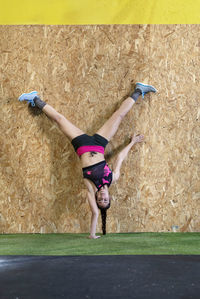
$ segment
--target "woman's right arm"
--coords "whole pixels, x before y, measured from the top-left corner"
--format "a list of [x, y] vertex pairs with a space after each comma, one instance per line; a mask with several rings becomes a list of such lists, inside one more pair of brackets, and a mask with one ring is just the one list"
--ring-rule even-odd
[[120, 170], [122, 163], [127, 156], [130, 150], [133, 146], [135, 144], [144, 140], [144, 136], [142, 135], [136, 136], [136, 134], [135, 133], [132, 137], [131, 142], [119, 153], [115, 162], [114, 161], [113, 170], [113, 178], [114, 176], [113, 182], [117, 181], [119, 179], [120, 175]]

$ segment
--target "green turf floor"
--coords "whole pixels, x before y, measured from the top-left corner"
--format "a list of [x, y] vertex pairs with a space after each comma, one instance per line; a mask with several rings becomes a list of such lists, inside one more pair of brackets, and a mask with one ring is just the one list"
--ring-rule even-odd
[[0, 255], [175, 255], [179, 254], [190, 255], [200, 255], [200, 233], [120, 233], [114, 234], [110, 233], [98, 239], [87, 239], [88, 234], [0, 234]]

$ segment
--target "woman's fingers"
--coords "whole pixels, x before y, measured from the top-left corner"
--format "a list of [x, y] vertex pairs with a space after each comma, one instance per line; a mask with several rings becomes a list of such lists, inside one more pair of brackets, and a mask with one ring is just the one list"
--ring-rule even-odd
[[144, 135], [137, 135], [136, 137], [136, 134], [134, 134], [132, 139], [135, 143], [140, 142], [142, 142], [144, 139]]
[[144, 137], [144, 135], [142, 135], [138, 136], [138, 138], [139, 142], [143, 141]]
[[99, 236], [90, 236], [87, 238], [92, 239], [96, 239], [101, 237]]

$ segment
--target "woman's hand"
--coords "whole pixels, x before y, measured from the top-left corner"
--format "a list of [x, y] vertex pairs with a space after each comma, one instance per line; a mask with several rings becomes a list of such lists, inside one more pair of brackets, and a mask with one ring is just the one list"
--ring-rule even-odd
[[91, 235], [87, 238], [92, 239], [96, 239], [101, 237], [99, 236], [94, 235], [94, 236]]
[[132, 140], [131, 140], [135, 145], [135, 143], [139, 143], [143, 141], [144, 139], [144, 135], [141, 135], [137, 134], [139, 135], [134, 134], [132, 137]]

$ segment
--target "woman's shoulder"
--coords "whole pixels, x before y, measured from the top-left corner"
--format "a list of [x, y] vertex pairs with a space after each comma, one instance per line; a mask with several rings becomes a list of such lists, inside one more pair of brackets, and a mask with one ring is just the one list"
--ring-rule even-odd
[[119, 178], [119, 177], [118, 173], [117, 173], [111, 169], [113, 168], [111, 164], [110, 167], [106, 161], [106, 165], [110, 168], [109, 169], [111, 172], [112, 179], [112, 183], [116, 183], [116, 182]]
[[89, 179], [85, 178], [83, 180], [85, 185], [86, 185], [87, 188], [89, 192], [93, 193], [94, 192], [95, 194], [95, 188], [97, 187], [93, 186], [93, 184]]

